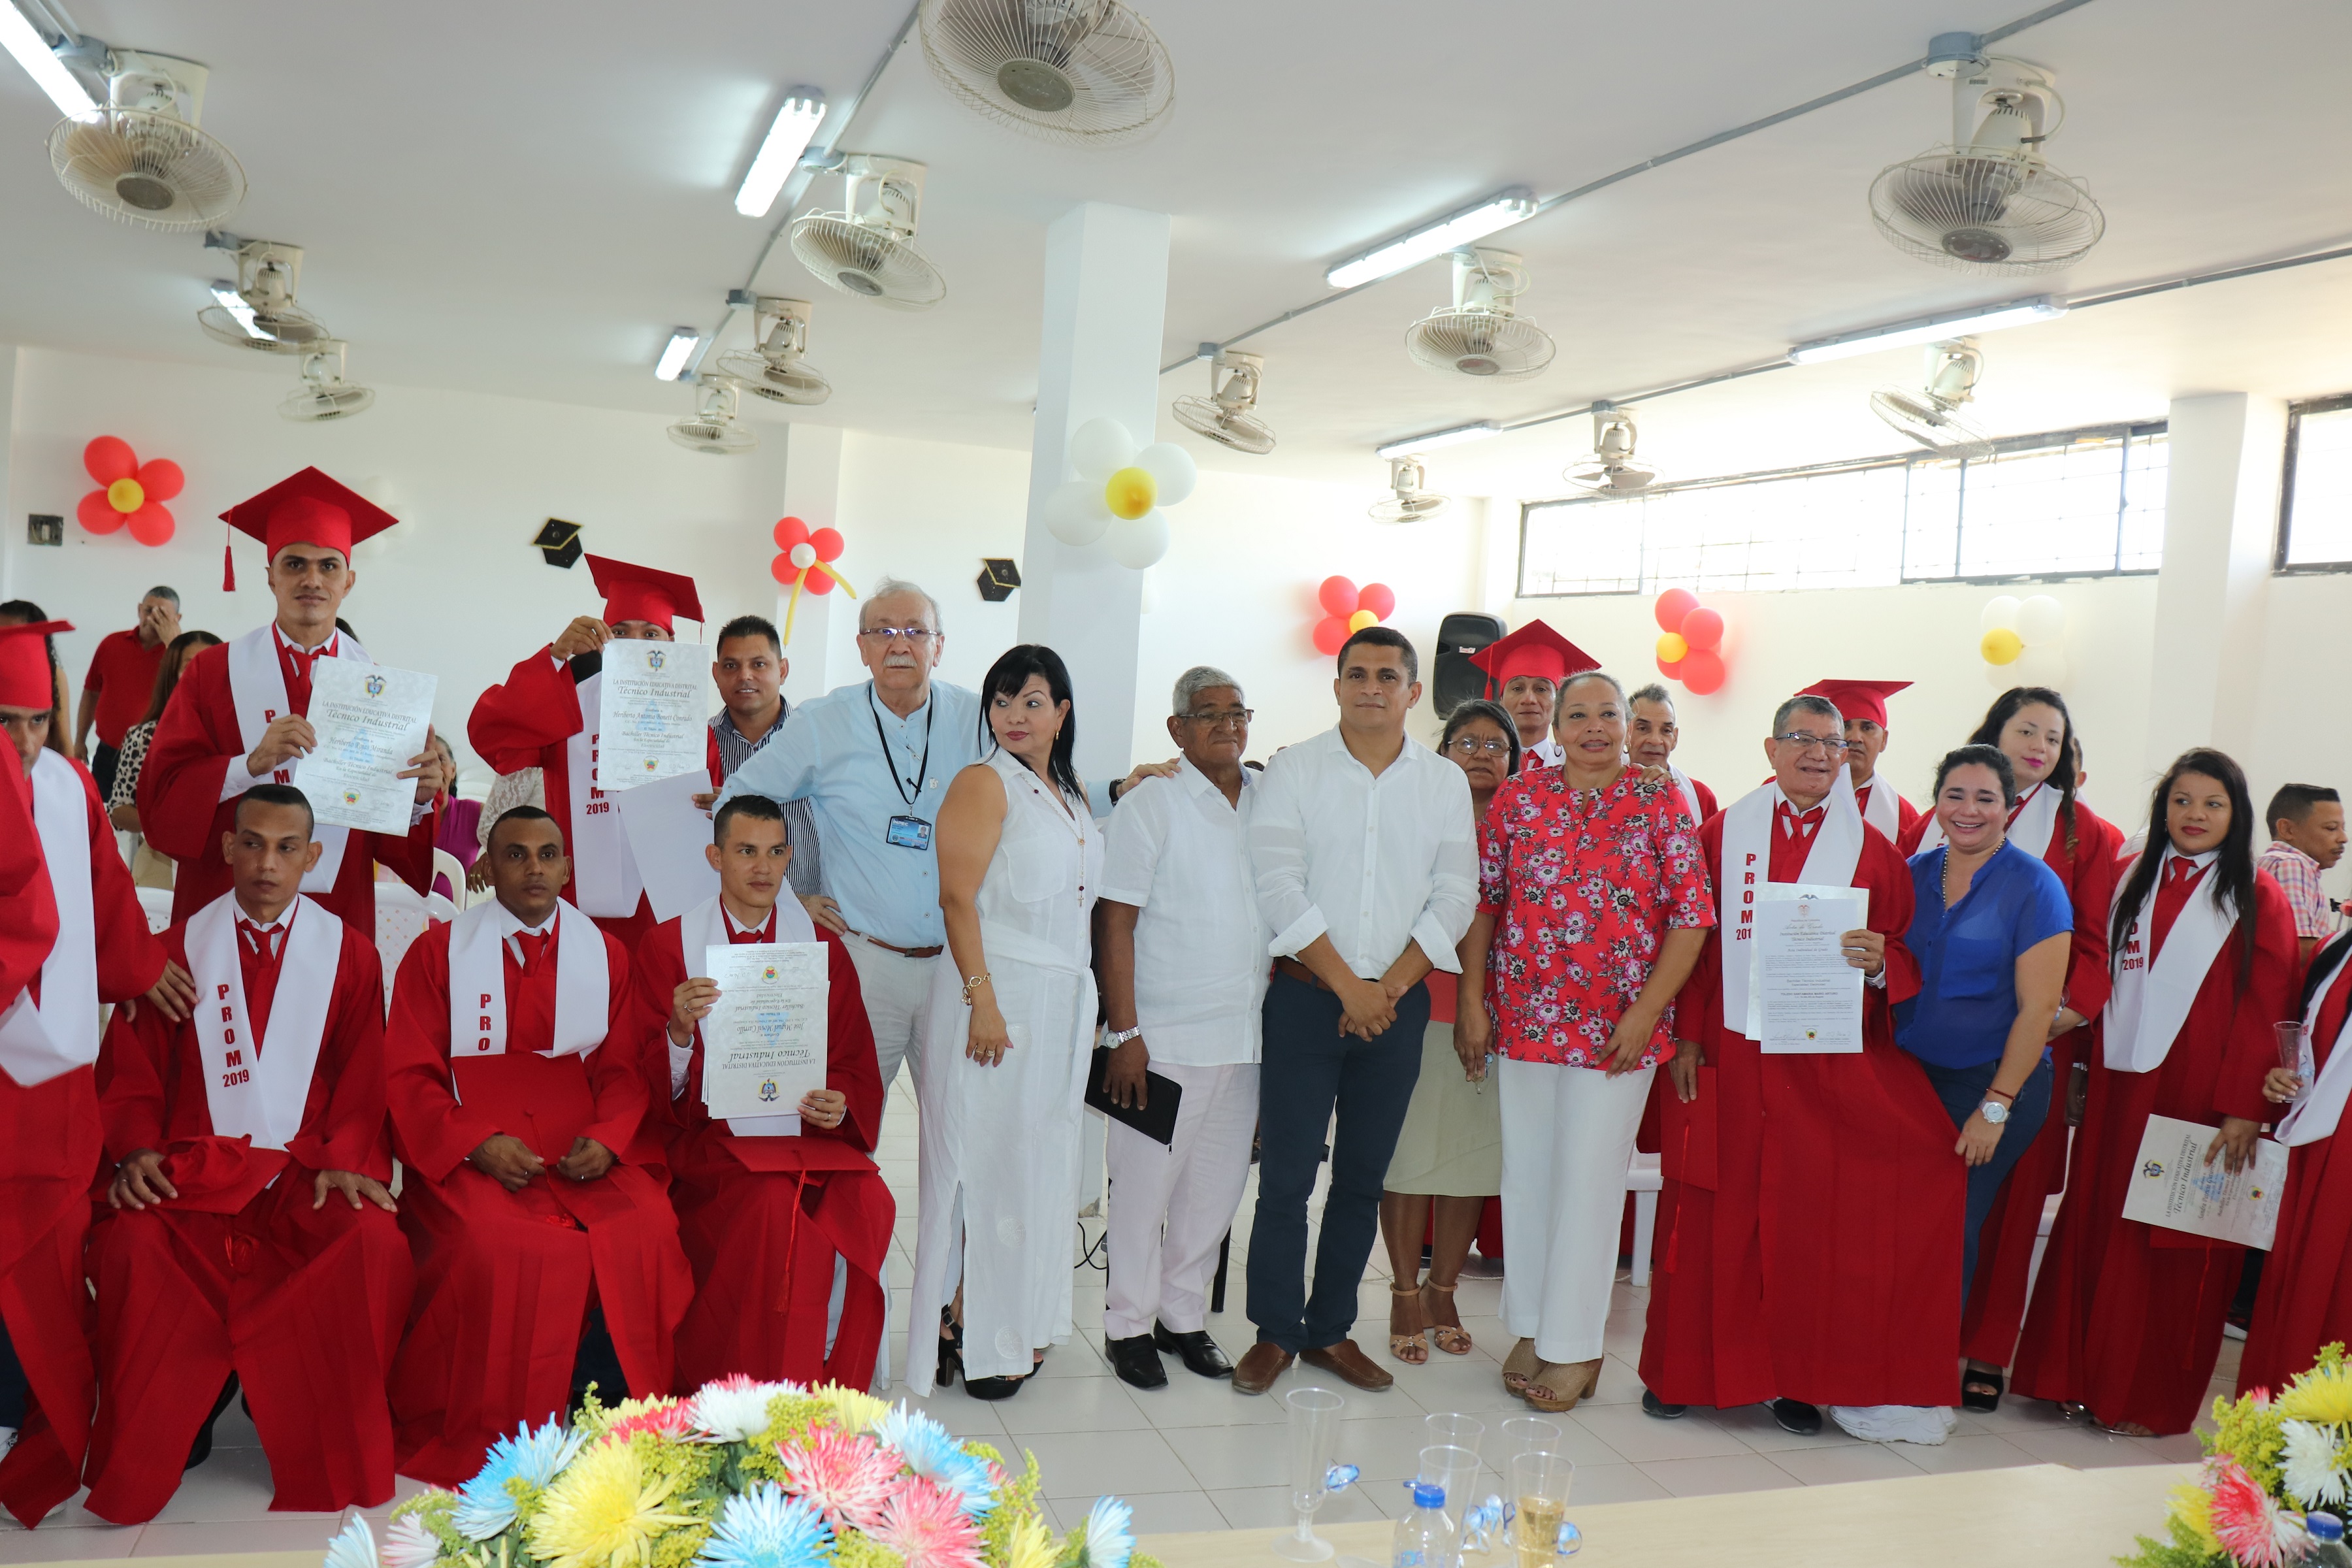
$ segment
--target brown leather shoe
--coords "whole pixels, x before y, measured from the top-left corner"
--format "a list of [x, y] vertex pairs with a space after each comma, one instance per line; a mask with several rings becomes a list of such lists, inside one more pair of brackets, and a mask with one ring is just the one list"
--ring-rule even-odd
[[1271, 1342], [1260, 1341], [1254, 1344], [1234, 1369], [1231, 1383], [1235, 1392], [1247, 1394], [1260, 1394], [1266, 1392], [1293, 1362], [1294, 1356]]
[[1392, 1375], [1374, 1363], [1349, 1339], [1327, 1347], [1307, 1349], [1299, 1352], [1299, 1359], [1310, 1365], [1328, 1371], [1354, 1386], [1368, 1391], [1379, 1391], [1390, 1388], [1394, 1381]]

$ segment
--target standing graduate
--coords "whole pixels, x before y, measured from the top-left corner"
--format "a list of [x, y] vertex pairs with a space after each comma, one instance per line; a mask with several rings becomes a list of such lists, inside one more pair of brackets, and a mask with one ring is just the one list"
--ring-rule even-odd
[[173, 1496], [191, 1451], [209, 1453], [212, 1423], [241, 1384], [276, 1484], [272, 1509], [321, 1511], [383, 1504], [394, 1495], [393, 1440], [384, 1387], [413, 1292], [414, 1266], [394, 1216], [383, 1055], [383, 981], [374, 943], [295, 889], [321, 853], [308, 800], [290, 785], [255, 784], [236, 802], [236, 828], [223, 847], [233, 889], [163, 935], [166, 952], [190, 973], [205, 1005], [177, 1023], [149, 1008], [113, 1022], [101, 1107], [115, 1172], [106, 1195], [112, 1211], [92, 1228], [87, 1269], [97, 1291], [100, 1405], [88, 1467], [90, 1512], [118, 1524], [149, 1521]]
[[1469, 656], [1470, 661], [1496, 682], [1498, 703], [1511, 715], [1521, 747], [1520, 771], [1561, 765], [1565, 752], [1552, 734], [1554, 710], [1562, 683], [1571, 675], [1599, 668], [1601, 664], [1538, 618]]
[[495, 898], [425, 931], [409, 949], [396, 977], [385, 1046], [395, 1151], [406, 1169], [400, 1219], [417, 1258], [417, 1302], [391, 1380], [398, 1472], [446, 1487], [472, 1478], [497, 1436], [557, 1416], [590, 1380], [606, 1401], [668, 1393], [673, 1384], [673, 1336], [693, 1288], [646, 1121], [646, 1029], [633, 1026], [629, 959], [620, 944], [560, 897], [570, 873], [556, 820], [536, 807], [515, 807], [494, 824], [485, 853]]
[[1801, 694], [1822, 697], [1834, 704], [1843, 720], [1847, 767], [1864, 819], [1899, 848], [1916, 842], [1924, 816], [1877, 773], [1877, 763], [1890, 742], [1886, 699], [1912, 686], [1908, 681], [1824, 679], [1804, 689]]
[[2282, 890], [2253, 864], [2254, 809], [2240, 766], [2222, 752], [2200, 747], [2180, 755], [2161, 779], [2149, 805], [2150, 840], [2126, 873], [2110, 921], [2114, 985], [2089, 1077], [2084, 1119], [2073, 1144], [2063, 1203], [2032, 1293], [2013, 1373], [2020, 1394], [2083, 1406], [2107, 1429], [2133, 1436], [2187, 1432], [2201, 1408], [2245, 1248], [2121, 1217], [2126, 1195], [2150, 1115], [2220, 1126], [2205, 1157], [2237, 1171], [2251, 1159], [2261, 1123], [2275, 1113], [2262, 1089], [2276, 1057], [2272, 1026], [2290, 1005], [2298, 953], [2294, 917]]
[[[308, 468], [221, 514], [233, 529], [262, 541], [268, 552], [268, 583], [277, 603], [274, 622], [199, 655], [185, 669], [156, 728], [139, 779], [137, 803], [142, 830], [157, 850], [179, 863], [172, 914], [176, 924], [229, 892], [232, 876], [217, 847], [234, 830], [234, 803], [244, 791], [261, 782], [295, 783], [294, 765], [318, 743], [309, 719], [314, 664], [322, 658], [373, 662], [355, 638], [339, 630], [335, 620], [356, 579], [350, 562], [352, 546], [396, 524], [397, 520], [314, 468]], [[454, 780], [454, 771], [429, 743], [400, 776], [417, 780], [410, 830], [402, 837], [322, 826], [315, 835], [323, 851], [299, 889], [373, 940], [375, 863], [382, 862], [422, 895], [428, 889], [438, 823], [434, 801]]]
[[81, 1262], [89, 1214], [88, 1192], [103, 1148], [93, 1068], [100, 1051], [100, 1007], [142, 994], [170, 1016], [184, 1016], [194, 993], [151, 934], [89, 773], [48, 744], [53, 725], [61, 722], [49, 637], [70, 624], [45, 622], [0, 628], [0, 723], [10, 742], [0, 780], [0, 1503], [29, 1528], [79, 1489], [95, 1393]]
[[[677, 1386], [683, 1392], [730, 1373], [864, 1388], [874, 1381], [888, 1309], [881, 1276], [896, 1215], [895, 1203], [866, 1150], [877, 1142], [884, 1098], [874, 1041], [854, 964], [837, 935], [815, 927], [787, 884], [793, 850], [781, 806], [762, 795], [739, 795], [717, 809], [709, 858], [719, 874], [720, 894], [655, 929], [635, 952], [641, 1005], [666, 1009], [644, 1058], [673, 1183], [671, 1194], [697, 1292], [677, 1335]], [[709, 947], [766, 942], [823, 943], [826, 959], [825, 1084], [778, 1115], [714, 1119], [707, 1108], [702, 1021], [720, 995], [718, 984], [702, 972]]]
[[[1829, 700], [1801, 694], [1781, 703], [1764, 747], [1776, 778], [1731, 805], [1701, 829], [1720, 921], [1675, 1008], [1674, 1096], [1666, 1101], [1661, 1145], [1674, 1225], [1653, 1282], [1640, 1368], [1648, 1414], [1671, 1419], [1693, 1403], [1724, 1408], [1771, 1400], [1778, 1423], [1794, 1433], [1818, 1432], [1822, 1404], [1868, 1414], [1874, 1406], [1947, 1406], [1955, 1401], [1965, 1168], [1954, 1151], [1951, 1123], [1916, 1060], [1895, 1042], [1889, 1008], [1918, 990], [1917, 963], [1900, 941], [1914, 907], [1910, 871], [1888, 838], [1864, 821], [1843, 767], [1843, 716]], [[1856, 887], [1868, 892], [1866, 929], [1844, 932], [1843, 952], [1865, 974], [1861, 1054], [1764, 1054], [1748, 1035], [1754, 889], [1762, 880]], [[1888, 1415], [1889, 1432], [1940, 1442], [1943, 1426]]]
[[1633, 689], [1627, 700], [1626, 752], [1632, 764], [1643, 768], [1662, 767], [1666, 769], [1683, 797], [1695, 826], [1705, 824], [1720, 807], [1712, 789], [1670, 761], [1681, 740], [1676, 710], [1669, 690], [1662, 683], [1652, 682]]
[[690, 577], [591, 554], [584, 557], [605, 600], [603, 616], [577, 616], [554, 641], [517, 664], [505, 682], [484, 690], [467, 724], [469, 742], [501, 775], [527, 767], [540, 767], [547, 809], [558, 825], [572, 868], [572, 901], [631, 953], [656, 922], [615, 801], [595, 784], [602, 704], [601, 649], [610, 639], [673, 641], [676, 616], [701, 621], [703, 611]]

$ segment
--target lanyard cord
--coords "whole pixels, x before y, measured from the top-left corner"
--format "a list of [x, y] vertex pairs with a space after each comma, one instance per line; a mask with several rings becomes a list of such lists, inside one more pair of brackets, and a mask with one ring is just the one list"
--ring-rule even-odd
[[932, 721], [937, 707], [927, 693], [924, 748], [916, 778], [912, 781], [914, 794], [908, 794], [908, 783], [898, 774], [888, 742], [881, 725], [878, 708], [875, 702], [872, 686], [869, 681], [869, 710], [889, 773], [903, 803], [912, 810], [919, 801], [928, 772]]

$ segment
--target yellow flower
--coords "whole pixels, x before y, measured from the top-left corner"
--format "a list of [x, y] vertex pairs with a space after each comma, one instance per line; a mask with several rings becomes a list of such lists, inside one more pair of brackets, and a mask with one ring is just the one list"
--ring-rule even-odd
[[888, 1402], [860, 1391], [836, 1384], [829, 1384], [811, 1389], [811, 1395], [822, 1404], [843, 1431], [855, 1434], [869, 1431], [891, 1408]]
[[1007, 1538], [1003, 1568], [1051, 1568], [1056, 1554], [1055, 1542], [1040, 1520], [1034, 1513], [1023, 1516], [1013, 1526]]
[[550, 1486], [528, 1531], [531, 1551], [553, 1568], [637, 1568], [651, 1562], [653, 1543], [666, 1530], [697, 1522], [691, 1515], [663, 1510], [661, 1506], [677, 1488], [679, 1479], [647, 1477], [635, 1441], [602, 1443], [583, 1451]]
[[2210, 1551], [2221, 1552], [2222, 1548], [2211, 1527], [2210, 1515], [2211, 1497], [2200, 1485], [2181, 1484], [2170, 1489], [2171, 1516]]
[[2298, 1376], [2277, 1398], [2273, 1408], [2282, 1418], [2298, 1419], [2323, 1425], [2337, 1425], [2352, 1422], [2352, 1370], [2315, 1368]]

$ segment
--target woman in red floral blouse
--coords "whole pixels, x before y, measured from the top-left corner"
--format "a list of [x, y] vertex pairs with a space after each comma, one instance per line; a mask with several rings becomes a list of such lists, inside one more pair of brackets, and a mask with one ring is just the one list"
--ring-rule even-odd
[[[1566, 752], [1562, 766], [1522, 774], [1499, 788], [1481, 827], [1481, 905], [1464, 944], [1463, 994], [1486, 993], [1493, 1009], [1503, 1128], [1506, 1328], [1518, 1339], [1502, 1370], [1506, 1386], [1540, 1410], [1568, 1410], [1597, 1388], [1627, 1171], [1654, 1069], [1674, 1055], [1670, 1005], [1699, 956], [1715, 913], [1696, 825], [1670, 777], [1653, 782], [1626, 762], [1623, 689], [1598, 670], [1571, 679], [1559, 694], [1553, 732]], [[1464, 1009], [1457, 1031], [1483, 1032], [1484, 1009]]]

